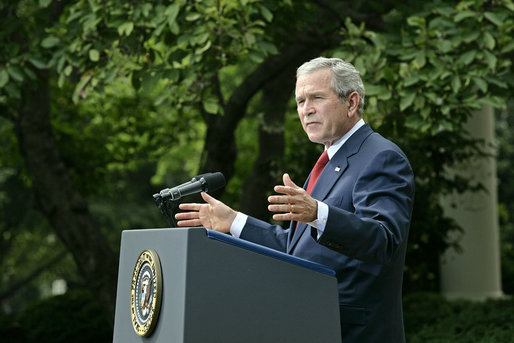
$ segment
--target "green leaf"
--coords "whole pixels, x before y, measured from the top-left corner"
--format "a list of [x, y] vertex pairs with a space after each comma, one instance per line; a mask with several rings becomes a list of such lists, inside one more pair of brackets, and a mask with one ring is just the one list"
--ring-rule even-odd
[[41, 42], [41, 46], [44, 48], [49, 48], [53, 47], [59, 43], [60, 41], [60, 39], [56, 37], [52, 36], [48, 36]]
[[180, 10], [180, 5], [177, 3], [171, 4], [173, 5], [168, 6], [165, 12], [165, 15], [167, 15], [167, 21], [168, 25], [172, 31], [174, 30], [174, 26], [177, 26], [176, 19]]
[[485, 45], [489, 50], [493, 50], [495, 46], [496, 43], [494, 37], [488, 32], [484, 32], [483, 37], [483, 42]]
[[423, 67], [426, 63], [426, 57], [424, 52], [422, 51], [420, 51], [416, 54], [414, 62], [415, 65], [418, 69]]
[[491, 96], [493, 97], [483, 97], [478, 100], [479, 103], [485, 106], [491, 106], [495, 108], [505, 108], [506, 106], [505, 100], [499, 97]]
[[468, 32], [463, 34], [462, 37], [461, 37], [464, 42], [469, 43], [478, 39], [480, 32], [479, 30], [471, 30]]
[[457, 23], [467, 18], [471, 17], [476, 16], [476, 13], [471, 11], [462, 11], [458, 13], [457, 13], [454, 18], [454, 21]]
[[429, 116], [431, 112], [431, 107], [429, 106], [425, 106], [427, 107], [422, 108], [420, 112], [421, 116], [422, 116], [422, 118], [426, 120]]
[[37, 68], [40, 69], [45, 69], [47, 68], [47, 64], [40, 60], [32, 57], [31, 56], [28, 60], [29, 62]]
[[98, 50], [94, 49], [90, 49], [89, 52], [89, 57], [91, 61], [95, 62], [99, 61], [100, 54], [99, 54]]
[[273, 19], [273, 15], [269, 10], [269, 9], [264, 6], [260, 6], [260, 9], [261, 13], [266, 21], [271, 22]]
[[64, 69], [64, 74], [65, 76], [69, 76], [71, 73], [73, 69], [71, 65], [67, 65]]
[[118, 33], [121, 37], [123, 35], [128, 36], [132, 33], [134, 26], [133, 22], [125, 22], [118, 27]]
[[45, 8], [49, 6], [52, 1], [53, 0], [39, 0], [39, 6], [43, 8]]
[[5, 89], [10, 98], [20, 99], [21, 97], [21, 93], [19, 87], [11, 83], [10, 83], [6, 85]]
[[506, 89], [508, 88], [508, 84], [501, 78], [490, 76], [486, 76], [484, 77], [488, 83], [489, 84], [493, 84], [501, 88]]
[[87, 73], [83, 75], [78, 83], [75, 88], [74, 93], [72, 97], [73, 101], [76, 102], [78, 101], [79, 93], [85, 88], [87, 84], [90, 80], [92, 76], [92, 73]]
[[488, 85], [486, 81], [481, 78], [477, 77], [473, 77], [473, 81], [476, 86], [484, 93], [486, 93], [488, 88]]
[[195, 21], [201, 17], [202, 16], [198, 13], [191, 13], [186, 16], [186, 21]]
[[407, 18], [407, 24], [411, 26], [418, 27], [422, 28], [425, 27], [425, 23], [426, 23], [425, 19], [420, 17], [413, 16]]
[[455, 9], [452, 7], [446, 6], [448, 7], [439, 7], [435, 9], [435, 11], [443, 15], [445, 15], [449, 16], [454, 14], [455, 13]]
[[33, 72], [31, 68], [23, 68], [24, 73], [29, 77], [29, 79], [34, 80], [38, 79], [37, 78], [36, 74]]
[[486, 50], [484, 50], [483, 53], [483, 55], [489, 67], [489, 68], [494, 69], [496, 68], [497, 60], [496, 56], [495, 56], [490, 52]]
[[382, 85], [366, 85], [365, 87], [366, 91], [366, 95], [372, 96], [376, 96], [381, 100], [388, 100], [391, 98], [392, 94], [391, 92], [386, 86]]
[[451, 42], [447, 40], [443, 40], [438, 44], [438, 48], [441, 52], [445, 53], [450, 52], [453, 48]]
[[0, 88], [2, 88], [7, 84], [9, 80], [9, 76], [8, 72], [4, 69], [3, 69], [1, 70], [0, 71]]
[[417, 83], [419, 80], [419, 75], [412, 75], [406, 78], [405, 78], [404, 82], [404, 86], [406, 86], [407, 87]]
[[265, 42], [259, 42], [258, 45], [262, 50], [267, 52], [271, 54], [276, 54], [278, 53], [278, 49], [277, 48], [274, 44], [267, 42], [263, 41]]
[[407, 115], [405, 126], [417, 130], [420, 128], [423, 123], [423, 121], [416, 115], [409, 115], [408, 117]]
[[454, 131], [454, 127], [452, 123], [446, 120], [442, 120], [440, 123], [440, 126], [446, 130], [449, 131]]
[[216, 100], [211, 98], [207, 98], [203, 103], [203, 106], [206, 112], [213, 114], [219, 113], [218, 112], [219, 106]]
[[485, 19], [486, 18], [492, 23], [497, 26], [501, 26], [503, 22], [502, 21], [501, 19], [496, 16], [497, 15], [491, 12], [485, 12], [484, 15]]
[[475, 50], [471, 50], [467, 52], [460, 56], [458, 60], [459, 62], [460, 63], [464, 65], [469, 65], [474, 59], [477, 53], [477, 51]]
[[400, 103], [400, 111], [404, 111], [407, 108], [413, 103], [416, 96], [416, 92], [414, 91], [407, 91], [405, 95], [403, 96], [402, 97]]
[[510, 42], [509, 42], [501, 49], [501, 53], [504, 54], [505, 54], [513, 50], [514, 50], [514, 40], [510, 40]]
[[454, 76], [452, 79], [451, 84], [451, 88], [452, 86], [453, 93], [458, 93], [461, 87], [461, 81], [459, 77], [458, 76]]
[[203, 54], [206, 51], [210, 48], [212, 43], [210, 42], [212, 41], [208, 41], [202, 48], [196, 49], [195, 53], [199, 55]]
[[22, 82], [24, 78], [21, 72], [17, 67], [13, 66], [9, 67], [8, 66], [7, 70], [10, 76], [15, 80], [19, 82]]

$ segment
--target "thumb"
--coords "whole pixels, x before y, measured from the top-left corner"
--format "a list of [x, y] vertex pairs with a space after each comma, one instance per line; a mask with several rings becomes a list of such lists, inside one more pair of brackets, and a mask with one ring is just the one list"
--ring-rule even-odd
[[201, 192], [201, 196], [205, 202], [211, 205], [213, 205], [216, 201], [216, 199], [205, 192]]
[[285, 186], [287, 186], [295, 188], [299, 188], [291, 179], [288, 173], [285, 173], [283, 176], [283, 182]]

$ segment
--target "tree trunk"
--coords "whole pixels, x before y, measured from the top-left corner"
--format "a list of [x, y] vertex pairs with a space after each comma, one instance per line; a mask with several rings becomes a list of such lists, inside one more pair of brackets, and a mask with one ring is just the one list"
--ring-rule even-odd
[[262, 113], [259, 117], [259, 130], [258, 155], [249, 178], [245, 182], [240, 204], [240, 210], [247, 214], [263, 220], [271, 219], [270, 213], [267, 209], [267, 196], [272, 192], [275, 185], [282, 182], [281, 176], [284, 172], [283, 163], [285, 146], [284, 133], [285, 115], [289, 101], [294, 90], [295, 71], [298, 65], [297, 61], [291, 61], [283, 71], [263, 88], [262, 97]]
[[25, 161], [27, 170], [31, 178], [36, 201], [41, 209], [53, 226], [58, 235], [72, 255], [80, 271], [94, 293], [99, 298], [111, 319], [113, 319], [117, 282], [117, 259], [100, 230], [99, 224], [94, 220], [90, 213], [86, 202], [73, 183], [60, 156], [53, 133], [50, 121], [50, 103], [49, 80], [48, 71], [38, 72], [40, 83], [30, 84], [26, 83], [22, 91], [23, 97], [18, 109], [17, 132], [20, 149]]
[[[224, 107], [224, 115], [212, 115], [206, 116], [207, 129], [204, 152], [200, 169], [202, 173], [206, 172], [221, 171], [228, 181], [234, 174], [234, 163], [237, 157], [237, 148], [235, 138], [235, 131], [239, 122], [246, 114], [247, 105], [254, 95], [265, 88], [271, 82], [270, 89], [267, 93], [268, 98], [266, 108], [271, 110], [274, 114], [265, 115], [268, 119], [274, 115], [283, 116], [278, 121], [273, 119], [273, 125], [283, 122], [284, 113], [277, 114], [285, 111], [291, 93], [294, 89], [294, 78], [296, 68], [305, 61], [316, 56], [334, 42], [330, 36], [329, 39], [317, 41], [318, 45], [301, 44], [289, 45], [280, 54], [269, 57], [237, 87]], [[264, 141], [270, 138], [267, 133], [262, 132], [260, 139], [262, 145], [261, 154], [269, 154], [269, 148]], [[257, 187], [251, 187], [260, 191], [261, 195], [270, 190]], [[269, 163], [257, 167], [264, 168], [269, 175]], [[274, 184], [277, 180], [273, 177], [273, 181], [269, 180], [265, 184]], [[279, 152], [274, 155], [282, 157], [283, 153]], [[277, 135], [273, 133], [272, 138], [276, 139]], [[263, 175], [256, 172], [260, 179]], [[270, 94], [277, 91], [281, 94]], [[259, 164], [263, 163], [262, 159]]]

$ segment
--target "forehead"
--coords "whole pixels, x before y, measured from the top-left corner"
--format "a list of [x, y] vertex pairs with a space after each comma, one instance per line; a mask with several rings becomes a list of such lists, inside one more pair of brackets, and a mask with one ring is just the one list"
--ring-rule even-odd
[[296, 94], [307, 92], [307, 93], [326, 90], [331, 90], [332, 72], [329, 68], [324, 68], [305, 74], [299, 76], [296, 83]]

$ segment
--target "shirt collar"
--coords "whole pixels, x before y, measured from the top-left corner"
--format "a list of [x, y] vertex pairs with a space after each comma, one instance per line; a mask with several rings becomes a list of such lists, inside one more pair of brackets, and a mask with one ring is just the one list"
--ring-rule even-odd
[[361, 118], [348, 132], [344, 134], [342, 138], [341, 138], [329, 147], [327, 152], [329, 159], [331, 159], [343, 145], [357, 130], [365, 124], [364, 120]]

